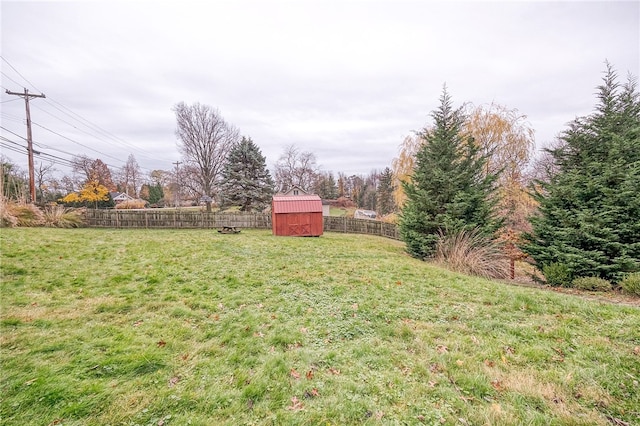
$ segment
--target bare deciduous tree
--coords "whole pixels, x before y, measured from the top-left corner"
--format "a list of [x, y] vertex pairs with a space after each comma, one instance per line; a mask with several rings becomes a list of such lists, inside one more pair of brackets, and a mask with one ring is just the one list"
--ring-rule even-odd
[[87, 182], [91, 180], [96, 180], [110, 191], [115, 191], [117, 186], [113, 183], [111, 171], [105, 162], [99, 159], [92, 160], [85, 155], [80, 155], [72, 158], [72, 169], [75, 174], [79, 174], [80, 178], [74, 183], [78, 187], [82, 187]]
[[294, 145], [288, 145], [275, 165], [275, 178], [277, 188], [281, 191], [285, 191], [294, 186], [298, 186], [306, 191], [310, 190], [312, 185], [319, 170], [316, 161], [315, 155], [309, 151], [302, 152]]
[[42, 202], [47, 199], [47, 195], [52, 186], [50, 183], [53, 179], [53, 174], [55, 170], [53, 162], [46, 164], [43, 162], [39, 162], [34, 169], [34, 173], [36, 189], [36, 193], [38, 201]]
[[195, 168], [196, 172], [194, 176], [197, 184], [197, 192], [201, 195], [216, 196], [218, 192], [216, 186], [224, 166], [225, 160], [232, 147], [239, 139], [239, 132], [237, 128], [225, 121], [218, 110], [209, 106], [196, 103], [190, 106], [182, 102], [174, 106], [177, 122], [176, 134], [180, 141], [178, 145], [186, 164]]
[[130, 154], [125, 164], [122, 168], [119, 174], [119, 180], [118, 184], [121, 188], [122, 191], [135, 198], [137, 198], [142, 179], [142, 175], [140, 167], [132, 153]]

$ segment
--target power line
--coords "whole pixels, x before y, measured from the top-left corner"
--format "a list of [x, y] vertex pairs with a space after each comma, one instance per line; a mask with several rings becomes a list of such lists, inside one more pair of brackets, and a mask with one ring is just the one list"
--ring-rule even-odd
[[[96, 131], [90, 126], [83, 123], [69, 114], [49, 102], [48, 104], [57, 109], [73, 119], [79, 122], [92, 131], [91, 133], [69, 122], [42, 108], [36, 107], [43, 112], [57, 119], [82, 133], [95, 138], [106, 143], [116, 142], [120, 143], [118, 138], [97, 126], [89, 122], [78, 115], [81, 119], [86, 121], [95, 128], [100, 130]], [[122, 142], [127, 148], [131, 148], [143, 154], [139, 156], [153, 160], [157, 160], [156, 157], [147, 156], [145, 152], [135, 146], [122, 141]], [[101, 136], [104, 135], [110, 139], [110, 140], [105, 139]]]
[[23, 86], [23, 85], [19, 83], [10, 77], [5, 73], [4, 72], [0, 72], [5, 78], [11, 81], [15, 84], [19, 86]]
[[16, 101], [20, 99], [17, 98], [13, 98], [15, 99], [5, 100], [7, 101], [1, 101], [0, 104], [3, 104]]
[[[155, 161], [166, 161], [150, 154], [133, 144], [117, 136], [116, 136], [75, 112], [61, 103], [49, 97], [44, 99], [44, 103], [64, 114], [89, 130], [89, 131], [84, 130], [52, 113], [38, 106], [34, 105], [38, 110], [42, 111], [60, 121], [83, 133], [96, 138], [102, 142], [109, 143], [115, 142], [137, 152], [139, 156]], [[32, 123], [56, 135], [81, 146], [87, 149], [120, 162], [123, 160], [90, 147], [50, 129], [38, 123]], [[18, 75], [34, 89], [40, 90], [4, 57], [0, 56], [1, 59]], [[6, 78], [17, 84], [20, 84], [3, 72]], [[149, 171], [154, 170], [140, 166], [141, 169]], [[122, 166], [112, 166], [110, 167], [122, 168]], [[12, 101], [3, 101], [3, 103]]]
[[[3, 56], [0, 56], [1, 59], [14, 71], [25, 81], [32, 87], [38, 91], [42, 93], [43, 92], [39, 89], [25, 77]], [[16, 83], [17, 84], [21, 85], [22, 84]]]
[[118, 158], [102, 152], [94, 149], [81, 143], [61, 134], [42, 125], [38, 123], [34, 122], [33, 123], [33, 124], [41, 128], [67, 140], [99, 154], [103, 155], [103, 156], [111, 158], [117, 161], [121, 161], [122, 160]]
[[20, 135], [2, 126], [0, 126], [0, 129], [4, 130], [24, 140], [25, 141], [27, 141], [27, 139]]
[[24, 92], [22, 93], [6, 90], [6, 94], [22, 97], [25, 102], [27, 133], [28, 167], [29, 165], [29, 186], [31, 198], [31, 202], [35, 202], [36, 200], [35, 180], [33, 158], [32, 132], [31, 131], [31, 122], [29, 104], [30, 98], [45, 98], [46, 96], [42, 93], [38, 95], [29, 93], [28, 89], [24, 88]]

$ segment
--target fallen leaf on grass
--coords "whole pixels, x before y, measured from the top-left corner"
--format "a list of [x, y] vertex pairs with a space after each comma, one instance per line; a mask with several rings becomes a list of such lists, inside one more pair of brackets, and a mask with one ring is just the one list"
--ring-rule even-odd
[[358, 303], [353, 303], [355, 304], [351, 304], [353, 305], [351, 306], [353, 310], [358, 310]]
[[308, 380], [312, 380], [314, 375], [313, 371], [311, 370], [309, 370], [306, 374], [307, 381]]
[[260, 332], [256, 332], [252, 335], [255, 337], [263, 338], [265, 336], [264, 333]]
[[181, 359], [184, 361], [185, 361], [189, 358], [189, 354], [188, 353], [184, 353], [186, 354], [181, 355]]
[[505, 346], [504, 349], [506, 354], [515, 354], [515, 349], [509, 346]]
[[168, 383], [169, 387], [173, 387], [174, 386], [180, 381], [180, 377], [179, 376], [175, 376], [171, 378], [170, 378]]
[[448, 347], [444, 345], [437, 345], [436, 350], [438, 353], [443, 354], [448, 352]]
[[485, 365], [489, 367], [493, 367], [495, 366], [495, 362], [491, 360], [485, 359], [484, 362]]
[[58, 419], [56, 419], [51, 422], [48, 426], [52, 426], [57, 425], [62, 423], [64, 419], [60, 418]]
[[492, 381], [491, 380], [491, 384], [495, 390], [500, 391], [504, 390], [504, 386], [503, 384], [500, 380], [496, 379]]
[[288, 410], [297, 411], [303, 410], [304, 408], [302, 401], [298, 400], [298, 398], [294, 396], [294, 397], [291, 398], [291, 406], [285, 408]]
[[159, 347], [163, 347], [166, 346], [166, 342], [163, 340], [161, 340], [157, 342], [157, 346]]
[[300, 330], [301, 333], [306, 334], [307, 334], [308, 330], [307, 328], [303, 327], [301, 327]]
[[133, 323], [134, 328], [135, 327], [137, 327], [143, 323], [143, 320], [139, 320]]
[[320, 396], [320, 395], [317, 389], [315, 388], [313, 388], [313, 389], [305, 391], [304, 397], [308, 399], [309, 398], [314, 398]]
[[290, 375], [294, 378], [296, 379], [300, 379], [301, 375], [294, 369], [292, 368], [290, 371]]
[[434, 363], [429, 366], [430, 373], [439, 373], [443, 371], [443, 367], [436, 363]]
[[459, 359], [456, 362], [456, 363], [458, 366], [462, 366], [464, 363], [465, 362]]
[[640, 346], [636, 346], [633, 351], [634, 354], [640, 356]]
[[339, 375], [341, 374], [340, 370], [332, 368], [329, 368], [329, 372], [334, 375]]

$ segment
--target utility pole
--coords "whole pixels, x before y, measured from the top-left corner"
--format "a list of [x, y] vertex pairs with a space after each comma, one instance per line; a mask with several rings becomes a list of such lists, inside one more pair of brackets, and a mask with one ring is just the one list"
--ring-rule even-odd
[[179, 177], [179, 165], [182, 163], [179, 161], [177, 161], [173, 163], [176, 167], [176, 195], [175, 193], [176, 201], [176, 207], [179, 207], [179, 203], [180, 199], [179, 194], [180, 190]]
[[7, 88], [6, 94], [19, 96], [24, 98], [25, 102], [26, 115], [27, 135], [28, 166], [29, 168], [29, 185], [31, 201], [32, 203], [36, 203], [36, 195], [35, 182], [34, 169], [33, 148], [32, 135], [29, 102], [30, 98], [46, 98], [45, 94], [34, 95], [36, 94], [29, 94], [28, 89], [24, 88], [24, 92], [22, 93], [9, 91]]

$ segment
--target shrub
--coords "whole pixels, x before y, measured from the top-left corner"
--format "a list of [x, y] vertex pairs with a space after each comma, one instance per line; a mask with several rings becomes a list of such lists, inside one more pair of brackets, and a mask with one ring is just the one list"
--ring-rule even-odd
[[17, 226], [18, 220], [11, 212], [9, 207], [9, 203], [4, 196], [0, 195], [0, 227], [13, 227]]
[[505, 278], [509, 276], [509, 262], [502, 250], [502, 246], [495, 241], [481, 235], [477, 230], [469, 231], [465, 230], [447, 235], [441, 234], [436, 245], [435, 262], [453, 271], [488, 278]]
[[548, 285], [555, 287], [563, 286], [564, 287], [570, 287], [572, 278], [570, 270], [565, 264], [559, 263], [551, 263], [543, 266], [542, 272]]
[[82, 212], [79, 210], [66, 208], [61, 205], [54, 205], [50, 206], [46, 206], [43, 211], [44, 225], [48, 227], [71, 228], [81, 227], [83, 225]]
[[609, 291], [613, 288], [611, 284], [608, 280], [602, 278], [596, 277], [580, 277], [573, 280], [571, 284], [574, 288], [582, 290], [593, 291]]
[[116, 209], [141, 209], [145, 208], [145, 206], [146, 202], [143, 200], [138, 199], [134, 200], [128, 200], [123, 202], [116, 205]]
[[632, 273], [625, 276], [620, 283], [620, 285], [623, 291], [631, 295], [640, 296], [640, 272], [635, 272], [637, 273]]
[[42, 212], [38, 207], [32, 204], [17, 204], [9, 201], [4, 207], [7, 211], [9, 216], [13, 216], [14, 220], [14, 226], [23, 227], [41, 226], [43, 224], [44, 220]]

